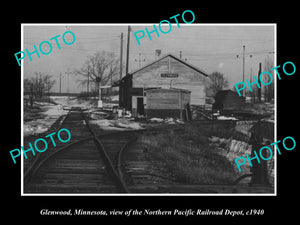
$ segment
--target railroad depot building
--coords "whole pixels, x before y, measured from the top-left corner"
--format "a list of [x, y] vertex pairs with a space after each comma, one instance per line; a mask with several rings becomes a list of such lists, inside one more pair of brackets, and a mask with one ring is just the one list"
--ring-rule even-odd
[[180, 118], [187, 115], [185, 111], [191, 105], [200, 106], [204, 106], [207, 98], [206, 93], [206, 88], [209, 81], [208, 74], [195, 66], [180, 59], [170, 54], [168, 54], [134, 71], [129, 73], [116, 83], [119, 87], [119, 106], [131, 111], [133, 116], [142, 115], [147, 115], [147, 118], [155, 117], [168, 117], [174, 115]]

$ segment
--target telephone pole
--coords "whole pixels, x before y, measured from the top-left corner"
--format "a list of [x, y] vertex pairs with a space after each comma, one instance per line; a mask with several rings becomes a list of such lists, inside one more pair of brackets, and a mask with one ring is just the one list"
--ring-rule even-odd
[[[258, 90], [258, 102], [261, 103], [261, 88], [260, 88], [256, 89]], [[262, 67], [261, 69], [262, 64], [260, 61], [259, 65], [258, 78], [261, 73], [261, 71]], [[259, 78], [258, 81], [260, 87], [261, 87], [261, 83]]]
[[[245, 82], [245, 45], [243, 45], [243, 82]], [[245, 97], [245, 90], [244, 88], [242, 93], [243, 97]]]
[[120, 42], [121, 40], [120, 47], [120, 79], [122, 79], [122, 66], [123, 52], [123, 33], [121, 33], [121, 38]]
[[61, 95], [61, 73], [60, 73], [59, 86], [59, 91]]
[[73, 73], [71, 71], [70, 73], [70, 68], [68, 68], [67, 72], [64, 73], [67, 74], [67, 93], [69, 93], [69, 75]]
[[[245, 80], [245, 45], [243, 45], [243, 83]], [[245, 89], [243, 89], [242, 91], [242, 95], [244, 98], [245, 94]], [[236, 56], [238, 59], [240, 55], [236, 55]]]
[[[252, 55], [250, 55], [250, 83], [252, 83]], [[251, 92], [250, 91], [251, 102], [254, 103], [255, 101], [255, 92], [254, 94], [255, 91]]]
[[130, 39], [130, 34], [131, 28], [132, 27], [128, 26], [128, 32], [127, 37], [128, 35], [127, 44], [127, 51], [126, 66], [126, 76], [128, 73], [129, 59], [129, 53]]

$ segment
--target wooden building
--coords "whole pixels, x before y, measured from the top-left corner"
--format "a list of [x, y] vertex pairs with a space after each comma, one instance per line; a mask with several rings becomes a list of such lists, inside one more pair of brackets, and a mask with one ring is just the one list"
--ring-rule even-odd
[[[120, 106], [132, 111], [135, 109], [138, 114], [144, 114], [144, 109], [147, 108], [147, 93], [150, 94], [149, 90], [162, 88], [163, 89], [168, 89], [175, 88], [190, 91], [190, 104], [193, 105], [204, 106], [206, 102], [206, 88], [209, 81], [208, 75], [200, 69], [170, 54], [169, 54], [150, 63], [139, 69], [127, 74], [127, 75], [117, 82], [117, 85], [120, 86], [119, 91], [119, 104]], [[170, 91], [169, 94], [174, 92]]]
[[215, 102], [213, 105], [213, 110], [220, 110], [227, 111], [238, 110], [242, 110], [245, 105], [245, 99], [237, 94], [237, 92], [229, 90], [221, 90], [220, 92], [219, 90], [215, 96]]
[[[146, 91], [146, 107], [145, 109], [147, 118], [151, 118], [155, 117], [160, 118], [168, 118], [166, 117], [178, 118], [182, 120], [191, 120], [190, 109], [190, 97], [191, 91], [180, 89], [176, 89], [172, 88], [170, 89], [151, 89]], [[134, 113], [136, 109], [132, 107]]]

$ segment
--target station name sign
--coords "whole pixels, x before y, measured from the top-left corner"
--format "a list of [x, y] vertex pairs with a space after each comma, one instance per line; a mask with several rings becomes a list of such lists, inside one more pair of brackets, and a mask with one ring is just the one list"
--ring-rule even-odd
[[172, 73], [162, 73], [161, 76], [163, 78], [178, 78], [178, 74]]

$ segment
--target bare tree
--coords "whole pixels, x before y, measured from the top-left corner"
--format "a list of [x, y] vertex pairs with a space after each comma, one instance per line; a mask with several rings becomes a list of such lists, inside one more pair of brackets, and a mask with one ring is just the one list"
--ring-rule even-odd
[[223, 90], [223, 89], [228, 87], [228, 81], [224, 76], [222, 73], [217, 72], [213, 72], [209, 77], [211, 81], [208, 87], [208, 90], [212, 92], [214, 97], [215, 95], [218, 91]]
[[27, 78], [24, 79], [24, 98], [25, 106], [27, 107], [29, 102], [32, 109], [33, 105], [33, 98], [37, 98], [38, 97], [42, 98], [44, 94], [48, 92], [49, 93], [55, 83], [55, 80], [52, 80], [52, 76], [48, 74], [46, 74], [39, 72], [35, 72], [35, 77]]
[[80, 81], [81, 85], [88, 85], [93, 84], [99, 90], [101, 85], [102, 86], [110, 84], [118, 78], [119, 68], [119, 58], [116, 57], [114, 53], [111, 53], [103, 51], [102, 52], [98, 52], [93, 55], [88, 56], [87, 59], [80, 69], [74, 70], [75, 74], [80, 75], [84, 77], [84, 78], [85, 79]]
[[35, 77], [31, 77], [30, 79], [24, 79], [24, 90], [25, 92], [29, 92], [32, 96], [38, 97], [42, 97], [44, 94], [48, 92], [49, 93], [51, 89], [54, 85], [55, 84], [55, 80], [52, 80], [52, 75], [47, 74], [39, 72], [35, 72]]

